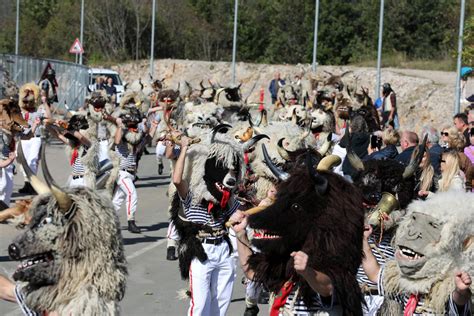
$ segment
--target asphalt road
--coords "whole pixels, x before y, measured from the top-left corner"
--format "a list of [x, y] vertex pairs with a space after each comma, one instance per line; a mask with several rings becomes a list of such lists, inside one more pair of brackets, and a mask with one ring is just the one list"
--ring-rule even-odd
[[[128, 264], [129, 274], [126, 293], [121, 303], [122, 315], [165, 315], [169, 316], [180, 315], [186, 315], [189, 304], [189, 300], [181, 300], [176, 297], [179, 290], [187, 288], [187, 283], [180, 279], [177, 261], [170, 262], [165, 259], [166, 253], [166, 238], [168, 223], [166, 190], [169, 183], [169, 170], [166, 164], [163, 176], [158, 175], [155, 154], [143, 156], [138, 173], [139, 179], [136, 184], [138, 191], [138, 209], [136, 215], [137, 224], [142, 230], [142, 234], [132, 234], [127, 231], [125, 209], [121, 210], [120, 217], [122, 232]], [[59, 146], [47, 146], [47, 155], [48, 165], [56, 181], [60, 184], [65, 184], [70, 171], [64, 148]], [[7, 249], [9, 244], [19, 231], [9, 224], [0, 224], [0, 273], [10, 277], [18, 264], [9, 260]], [[245, 308], [244, 300], [245, 290], [241, 282], [241, 270], [238, 266], [238, 276], [234, 285], [234, 291], [228, 315], [242, 315]], [[0, 315], [10, 316], [22, 315], [16, 304], [0, 301]], [[18, 191], [23, 185], [23, 177], [20, 172], [15, 177], [14, 199], [19, 198]], [[261, 315], [266, 315], [267, 305], [261, 307]]]

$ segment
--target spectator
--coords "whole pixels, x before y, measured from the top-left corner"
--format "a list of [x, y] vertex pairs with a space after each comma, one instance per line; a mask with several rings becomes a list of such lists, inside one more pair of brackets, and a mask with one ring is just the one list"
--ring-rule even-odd
[[467, 93], [466, 89], [469, 76], [472, 75], [473, 71], [474, 70], [470, 67], [462, 67], [461, 70], [461, 90], [460, 101], [463, 102], [470, 102], [470, 100], [468, 100], [474, 96], [467, 97], [469, 98], [466, 97]]
[[280, 74], [279, 72], [276, 72], [274, 76], [274, 78], [270, 83], [269, 89], [271, 96], [272, 100], [272, 104], [275, 104], [278, 98], [278, 91], [280, 87], [280, 85], [284, 85], [285, 84], [285, 80], [281, 79]]
[[396, 147], [400, 140], [400, 135], [398, 131], [393, 129], [385, 129], [382, 134], [382, 141], [385, 147], [380, 150], [373, 151], [373, 149], [369, 147], [368, 152], [369, 150], [369, 155], [367, 159], [374, 159], [378, 160], [385, 159], [393, 159], [399, 154]]
[[[351, 146], [353, 151], [357, 156], [363, 160], [368, 156], [368, 148], [370, 141], [370, 136], [367, 125], [364, 119], [360, 116], [356, 116], [351, 119], [349, 129], [351, 134], [350, 135]], [[342, 172], [347, 176], [354, 177], [355, 171], [348, 159], [344, 159], [342, 166]], [[346, 135], [344, 135], [340, 142], [340, 147], [347, 148], [349, 141]]]
[[108, 96], [112, 99], [116, 99], [117, 90], [114, 84], [113, 83], [113, 78], [109, 77], [107, 79], [107, 83], [104, 88]]
[[464, 113], [459, 113], [454, 116], [453, 121], [454, 119], [454, 125], [457, 129], [459, 132], [463, 133], [465, 141], [465, 146], [469, 146], [469, 131], [468, 116]]
[[450, 126], [444, 126], [440, 134], [441, 135], [440, 144], [440, 145], [443, 149], [443, 151], [448, 148], [449, 136], [449, 130]]
[[[431, 163], [429, 151], [425, 151], [423, 155], [422, 161], [421, 161], [418, 169], [415, 174], [415, 179], [416, 183], [415, 187], [415, 191], [419, 197], [425, 198], [430, 192], [435, 193], [437, 190], [438, 180], [435, 174], [435, 170]], [[417, 154], [414, 150], [413, 156]], [[421, 146], [418, 147], [421, 149]]]
[[[457, 152], [453, 150], [448, 150], [447, 152], [443, 153], [441, 161], [441, 169], [442, 171], [441, 178], [438, 182], [438, 187], [440, 192], [453, 191], [464, 191], [464, 177], [460, 169], [459, 156]], [[428, 197], [432, 195], [432, 193], [428, 193]]]
[[464, 154], [468, 157], [472, 164], [474, 164], [474, 127], [471, 127], [469, 131], [469, 136], [470, 136], [469, 140], [470, 140], [469, 146], [466, 146], [464, 149]]
[[93, 87], [92, 91], [103, 90], [104, 88], [104, 78], [101, 76], [99, 76], [95, 78], [95, 83]]
[[470, 160], [464, 153], [464, 148], [466, 147], [463, 133], [459, 132], [456, 127], [451, 127], [448, 131], [449, 134], [448, 139], [448, 147], [449, 149], [457, 152], [459, 157], [459, 163], [461, 171], [464, 172], [466, 179], [466, 186], [469, 191], [472, 185], [472, 181], [474, 178], [474, 167]]
[[382, 126], [391, 126], [395, 129], [399, 128], [398, 116], [397, 112], [396, 95], [392, 89], [390, 83], [384, 83], [382, 89], [382, 107], [381, 105], [382, 113]]
[[416, 133], [409, 131], [404, 131], [401, 136], [400, 145], [402, 149], [402, 152], [394, 159], [406, 165], [408, 165], [410, 161], [413, 152], [415, 148], [419, 143], [419, 139]]
[[431, 163], [434, 169], [435, 173], [439, 175], [441, 171], [440, 168], [440, 162], [443, 149], [439, 144], [440, 137], [439, 136], [438, 131], [434, 128], [430, 126], [423, 126], [421, 133], [421, 137], [423, 138], [428, 135], [426, 144], [429, 150]]

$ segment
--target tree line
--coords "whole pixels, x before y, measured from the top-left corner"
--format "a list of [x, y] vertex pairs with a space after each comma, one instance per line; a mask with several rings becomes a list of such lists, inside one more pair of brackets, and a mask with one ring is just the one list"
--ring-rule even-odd
[[[264, 63], [308, 63], [312, 62], [315, 0], [239, 0], [237, 61]], [[234, 0], [156, 0], [155, 57], [206, 60], [212, 61], [231, 60], [233, 26]], [[384, 38], [383, 47], [384, 54], [402, 54], [409, 59], [446, 59], [454, 61], [459, 23], [460, 0], [385, 0]], [[114, 63], [128, 60], [148, 58], [150, 50], [152, 0], [85, 0], [84, 46], [85, 50], [84, 59], [86, 63]], [[347, 64], [376, 59], [380, 0], [321, 0], [319, 14], [318, 51], [317, 61], [321, 64]], [[21, 0], [20, 19], [20, 54], [32, 56], [68, 60], [74, 60], [74, 56], [67, 52], [80, 30], [80, 0]], [[0, 15], [0, 52], [13, 54], [15, 46], [15, 30], [16, 0], [2, 0], [2, 9]], [[471, 13], [474, 8], [474, 0], [467, 0], [466, 16], [466, 62], [472, 62], [474, 46], [474, 20]]]

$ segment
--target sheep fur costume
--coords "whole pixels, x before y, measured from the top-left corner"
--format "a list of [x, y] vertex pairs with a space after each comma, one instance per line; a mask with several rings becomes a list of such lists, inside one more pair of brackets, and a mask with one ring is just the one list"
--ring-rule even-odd
[[[418, 293], [423, 295], [424, 301], [423, 307], [438, 315], [445, 314], [445, 307], [450, 295], [455, 290], [454, 277], [455, 271], [462, 270], [474, 277], [474, 197], [471, 193], [451, 192], [438, 193], [426, 201], [415, 201], [409, 205], [407, 215], [399, 225], [394, 241], [396, 252], [395, 260], [386, 263], [382, 277], [386, 296], [395, 295], [399, 293], [408, 294]], [[398, 315], [402, 314], [401, 306], [392, 301], [384, 315]], [[409, 259], [401, 254], [400, 247], [408, 248], [423, 257], [417, 259]], [[416, 232], [421, 237], [415, 240], [409, 236]], [[471, 291], [474, 291], [474, 286], [471, 284]]]
[[[215, 179], [215, 175], [206, 175], [206, 171], [213, 174], [214, 167], [211, 172], [206, 168], [206, 164], [214, 159], [216, 163], [222, 164], [222, 168], [215, 167], [215, 169], [223, 170], [237, 167], [236, 172], [237, 185], [244, 174], [244, 167], [242, 146], [236, 142], [227, 134], [216, 133], [214, 142], [212, 144], [210, 139], [202, 141], [189, 147], [186, 156], [183, 178], [188, 184], [193, 196], [192, 204], [200, 204], [212, 202], [219, 205], [220, 198], [216, 198], [216, 194], [209, 191], [208, 186], [214, 187], [216, 185], [205, 180], [207, 177]], [[187, 220], [182, 209], [178, 194], [174, 192], [174, 196], [171, 199], [172, 203], [170, 211], [171, 217], [181, 238], [178, 250], [179, 265], [182, 279], [189, 279], [189, 270], [191, 262], [196, 257], [202, 262], [207, 261], [207, 256], [198, 237], [200, 231], [211, 233], [212, 231], [210, 227], [204, 225], [193, 223]], [[227, 205], [232, 205], [232, 196]], [[224, 177], [218, 180], [222, 183]], [[230, 244], [227, 236], [225, 236], [227, 242]], [[216, 172], [216, 174], [222, 174], [222, 172]]]
[[9, 248], [10, 256], [22, 262], [12, 277], [17, 281], [24, 282], [22, 286], [26, 299], [26, 305], [36, 311], [56, 311], [60, 315], [118, 315], [120, 311], [118, 302], [123, 298], [125, 291], [127, 270], [119, 221], [110, 200], [87, 188], [75, 188], [64, 191], [76, 206], [75, 211], [64, 213], [60, 211], [55, 197], [48, 193], [36, 197], [33, 201], [30, 211], [32, 218], [25, 231], [15, 239]]

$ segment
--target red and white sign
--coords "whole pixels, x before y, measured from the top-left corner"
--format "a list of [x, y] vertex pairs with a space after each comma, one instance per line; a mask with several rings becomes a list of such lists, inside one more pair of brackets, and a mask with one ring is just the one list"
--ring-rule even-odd
[[69, 53], [76, 54], [80, 54], [84, 53], [84, 51], [81, 43], [77, 37], [74, 42], [69, 51]]

